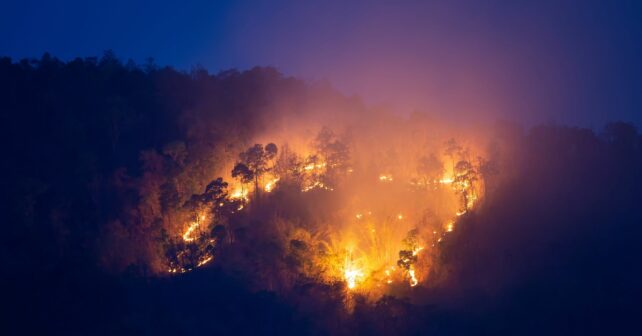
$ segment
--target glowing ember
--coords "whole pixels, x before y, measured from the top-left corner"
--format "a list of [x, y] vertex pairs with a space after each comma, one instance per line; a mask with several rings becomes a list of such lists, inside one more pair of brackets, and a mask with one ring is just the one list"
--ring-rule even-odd
[[392, 182], [393, 180], [393, 179], [392, 175], [388, 174], [382, 174], [379, 176], [379, 180], [383, 182]]

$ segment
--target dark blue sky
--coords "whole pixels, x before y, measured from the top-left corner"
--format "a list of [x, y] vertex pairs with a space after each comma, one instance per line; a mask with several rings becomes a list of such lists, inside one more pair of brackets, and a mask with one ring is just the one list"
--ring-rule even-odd
[[159, 1], [144, 3], [122, 0], [103, 2], [61, 0], [57, 1], [15, 1], [3, 4], [0, 13], [0, 54], [16, 58], [39, 57], [45, 50], [65, 60], [78, 56], [100, 55], [106, 49], [113, 49], [119, 57], [141, 61], [152, 56], [158, 63], [184, 69], [199, 63], [214, 72], [232, 67], [244, 69], [257, 65], [272, 65], [287, 74], [312, 80], [327, 79], [344, 92], [360, 94], [370, 103], [386, 103], [403, 112], [422, 109], [456, 118], [511, 118], [529, 123], [550, 121], [596, 127], [609, 120], [624, 119], [642, 125], [642, 1], [360, 1]]

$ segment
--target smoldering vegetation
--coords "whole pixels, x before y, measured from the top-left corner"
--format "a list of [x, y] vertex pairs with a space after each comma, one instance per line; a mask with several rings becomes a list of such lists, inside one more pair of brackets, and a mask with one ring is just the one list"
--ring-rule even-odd
[[[446, 125], [433, 115], [418, 112], [408, 117], [362, 105], [358, 98], [343, 96], [326, 84], [307, 83], [267, 68], [211, 74], [197, 68], [187, 73], [149, 63], [141, 66], [122, 62], [108, 52], [102, 57], [62, 62], [47, 55], [38, 60], [0, 59], [0, 107], [6, 156], [2, 163], [2, 257], [6, 295], [3, 327], [10, 333], [129, 334], [526, 334], [620, 334], [639, 328], [642, 271], [638, 265], [642, 253], [639, 203], [642, 192], [642, 138], [633, 125], [616, 121], [597, 131], [547, 124], [527, 129], [511, 123], [490, 121], [484, 125]], [[355, 290], [349, 290], [345, 275], [345, 251], [349, 245], [357, 266], [376, 270], [389, 263], [398, 268], [394, 276], [373, 273], [355, 280]], [[474, 189], [454, 189], [444, 180], [464, 175]], [[254, 144], [260, 144], [265, 163], [250, 160]], [[418, 285], [410, 286], [409, 269], [417, 271]]]

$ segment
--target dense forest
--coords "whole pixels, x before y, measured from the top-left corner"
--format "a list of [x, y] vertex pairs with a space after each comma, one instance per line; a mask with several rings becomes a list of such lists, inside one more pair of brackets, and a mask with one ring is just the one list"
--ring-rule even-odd
[[[640, 327], [642, 214], [639, 205], [642, 190], [642, 137], [631, 123], [612, 122], [599, 131], [549, 124], [526, 128], [507, 122], [490, 122], [486, 125], [453, 125], [440, 121], [438, 116], [417, 112], [407, 117], [364, 105], [357, 97], [346, 97], [326, 83], [311, 83], [288, 77], [269, 67], [212, 74], [198, 67], [188, 72], [155, 65], [152, 59], [143, 65], [122, 61], [108, 51], [101, 58], [79, 58], [65, 63], [47, 54], [38, 59], [13, 60], [0, 57], [0, 131], [6, 154], [0, 165], [3, 281], [6, 292], [2, 328], [9, 334], [441, 334], [614, 334]], [[405, 225], [398, 237], [410, 246], [448, 221], [429, 257], [421, 257], [431, 270], [420, 274], [417, 245], [399, 252], [399, 266], [405, 282], [416, 265], [421, 285], [396, 288], [373, 296], [345, 293], [353, 284], [333, 281], [333, 273], [312, 262], [311, 242], [328, 232], [339, 219], [328, 212], [362, 207], [367, 201], [381, 211], [390, 203], [420, 224]], [[185, 226], [205, 206], [210, 225], [192, 239], [193, 226]], [[409, 205], [419, 195], [436, 206]], [[238, 185], [244, 197], [230, 197]], [[458, 214], [454, 223], [443, 210]], [[449, 171], [454, 180], [438, 180]], [[446, 183], [463, 186], [459, 189], [442, 187]], [[397, 182], [408, 176], [409, 185]]]

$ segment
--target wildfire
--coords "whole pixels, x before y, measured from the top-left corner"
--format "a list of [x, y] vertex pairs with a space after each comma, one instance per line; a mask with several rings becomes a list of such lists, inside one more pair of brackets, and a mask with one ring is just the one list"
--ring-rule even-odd
[[269, 192], [268, 193], [274, 190], [275, 187], [277, 182], [281, 179], [280, 178], [276, 178], [267, 182], [264, 187], [265, 192]]
[[195, 240], [195, 238], [190, 235], [199, 227], [199, 223], [197, 222], [191, 222], [184, 234], [182, 236], [183, 240], [187, 242], [190, 242]]
[[351, 257], [346, 257], [345, 265], [344, 270], [344, 278], [348, 288], [351, 289], [355, 289], [358, 283], [363, 279], [364, 275], [363, 271], [357, 267], [354, 263], [350, 258]]
[[200, 223], [204, 221], [205, 221], [206, 217], [205, 215], [201, 215], [199, 216], [198, 216], [197, 220], [189, 224], [188, 228], [187, 229], [183, 234], [182, 236], [183, 240], [187, 242], [191, 242], [195, 240], [196, 238], [191, 235], [200, 227]]
[[348, 288], [350, 289], [354, 289], [356, 287], [357, 281], [363, 277], [363, 273], [360, 269], [349, 268], [345, 270], [344, 274]]
[[229, 194], [230, 199], [235, 200], [239, 200], [248, 201], [248, 198], [249, 190], [246, 189], [239, 185]]
[[[409, 283], [411, 287], [415, 287], [419, 282], [416, 276], [416, 272], [414, 266], [415, 265], [411, 265], [408, 271], [409, 278]], [[417, 256], [419, 252], [423, 250], [424, 248], [420, 246], [415, 248], [414, 248], [412, 252], [413, 256]]]
[[[428, 171], [413, 173], [391, 167], [378, 175], [379, 183], [373, 183], [372, 171], [358, 169], [353, 175], [347, 175], [353, 171], [349, 164], [335, 164], [336, 159], [323, 155], [311, 154], [300, 161], [296, 161], [287, 175], [279, 175], [284, 167], [267, 166], [261, 175], [254, 175], [255, 180], [262, 183], [257, 187], [268, 193], [273, 192], [280, 180], [299, 183], [300, 189], [286, 192], [304, 193], [317, 189], [332, 192], [336, 186], [342, 191], [356, 192], [355, 197], [348, 199], [350, 203], [333, 214], [347, 225], [336, 226], [329, 222], [320, 222], [319, 232], [293, 224], [298, 231], [283, 242], [290, 244], [293, 258], [306, 258], [301, 264], [307, 265], [298, 271], [331, 282], [341, 281], [349, 291], [378, 295], [402, 285], [412, 287], [429, 280], [426, 268], [434, 262], [434, 257], [441, 247], [439, 243], [448, 238], [455, 229], [458, 218], [475, 208], [484, 191], [474, 182], [479, 179], [470, 163], [458, 163], [457, 167], [435, 176]], [[204, 239], [203, 231], [209, 235], [203, 224], [207, 218], [201, 215], [188, 224], [182, 234], [183, 240], [189, 248], [176, 254], [175, 262], [169, 264], [169, 273], [184, 273], [205, 265], [218, 258], [213, 247], [218, 241], [214, 239]], [[254, 183], [239, 179], [230, 186], [226, 199], [217, 199], [211, 210], [234, 214], [255, 201], [248, 196], [256, 188]], [[450, 209], [459, 209], [442, 218], [443, 212], [426, 206], [427, 203], [447, 204]], [[368, 184], [373, 195], [359, 193], [361, 184]], [[229, 201], [234, 201], [235, 212], [224, 208]], [[329, 194], [321, 193], [315, 199], [334, 198]], [[438, 218], [436, 224], [419, 210]], [[279, 206], [274, 202], [265, 202], [263, 206]], [[443, 197], [443, 201], [433, 202], [434, 197]], [[314, 252], [321, 250], [308, 247], [323, 246], [322, 252]], [[192, 250], [199, 250], [198, 254], [190, 254]], [[430, 252], [420, 255], [425, 248]], [[223, 222], [218, 225], [225, 226], [230, 222]], [[388, 171], [396, 172], [394, 177]], [[253, 206], [248, 211], [255, 211]]]

